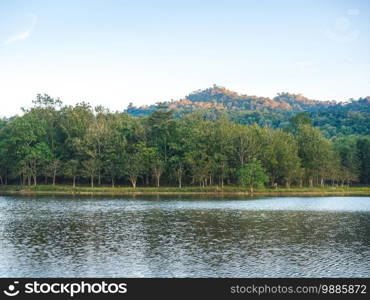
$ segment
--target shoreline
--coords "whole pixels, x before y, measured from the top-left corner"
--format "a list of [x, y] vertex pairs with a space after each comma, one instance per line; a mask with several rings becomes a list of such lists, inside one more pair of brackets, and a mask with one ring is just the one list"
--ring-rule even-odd
[[370, 187], [347, 187], [301, 188], [256, 189], [252, 194], [246, 189], [238, 187], [227, 187], [221, 188], [216, 186], [203, 188], [195, 187], [185, 187], [181, 188], [175, 187], [161, 187], [157, 188], [149, 187], [137, 187], [136, 189], [129, 187], [97, 187], [93, 188], [89, 187], [78, 187], [74, 188], [70, 186], [49, 186], [42, 185], [38, 186], [4, 186], [0, 187], [0, 195], [88, 195], [108, 196], [131, 195], [177, 195], [226, 196], [230, 195], [245, 196], [334, 196], [370, 196]]

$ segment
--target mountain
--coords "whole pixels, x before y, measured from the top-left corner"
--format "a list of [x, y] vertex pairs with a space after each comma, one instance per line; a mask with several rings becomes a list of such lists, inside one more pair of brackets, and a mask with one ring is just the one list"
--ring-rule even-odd
[[158, 104], [136, 107], [130, 104], [126, 110], [126, 112], [134, 116], [147, 115], [156, 110], [165, 107], [173, 111], [176, 117], [189, 113], [198, 112], [212, 118], [218, 117], [220, 115], [227, 115], [236, 122], [243, 124], [248, 124], [257, 123], [262, 126], [281, 127], [285, 127], [292, 116], [300, 112], [307, 112], [313, 120], [314, 125], [319, 126], [327, 136], [355, 134], [370, 135], [370, 97], [362, 98], [357, 100], [351, 99], [347, 102], [323, 101], [309, 99], [300, 94], [280, 93], [273, 98], [253, 96], [240, 94], [220, 86], [214, 85], [213, 87], [203, 90], [198, 90], [191, 93], [183, 99], [157, 103]]

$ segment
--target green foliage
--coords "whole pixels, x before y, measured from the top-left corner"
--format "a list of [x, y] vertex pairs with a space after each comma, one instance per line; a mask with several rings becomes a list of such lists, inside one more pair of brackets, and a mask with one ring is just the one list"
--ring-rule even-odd
[[[38, 185], [42, 178], [46, 183], [50, 177], [53, 184], [91, 185], [91, 188], [108, 184], [141, 187], [178, 185], [180, 189], [195, 185], [204, 190], [210, 187], [236, 186], [239, 182], [252, 188], [264, 183], [274, 187], [309, 186], [348, 186], [353, 183], [360, 184], [370, 184], [370, 141], [368, 136], [337, 136], [330, 141], [323, 132], [310, 121], [311, 114], [301, 113], [295, 116], [291, 111], [281, 109], [287, 105], [295, 109], [313, 106], [335, 110], [336, 105], [332, 103], [318, 104], [299, 95], [281, 94], [273, 100], [280, 103], [278, 113], [269, 99], [239, 95], [217, 86], [208, 90], [190, 95], [188, 100], [182, 102], [185, 106], [194, 102], [203, 105], [202, 97], [208, 97], [202, 112], [182, 114], [180, 119], [171, 105], [161, 106], [146, 117], [133, 117], [126, 113], [112, 112], [100, 106], [94, 108], [85, 103], [65, 107], [59, 99], [54, 99], [47, 95], [38, 95], [33, 107], [20, 116], [0, 120], [0, 184]], [[235, 108], [238, 104], [253, 107], [254, 111], [246, 113], [248, 125], [235, 123], [234, 116], [242, 117]], [[344, 106], [358, 109], [360, 113], [368, 113], [366, 106], [368, 102], [367, 97], [358, 103], [354, 101]], [[219, 107], [222, 103], [232, 114], [228, 115]], [[275, 122], [273, 118], [283, 116], [287, 121]], [[256, 109], [269, 104], [270, 108]], [[264, 123], [271, 126], [259, 126]]]
[[255, 159], [254, 159], [249, 163], [248, 163], [238, 170], [237, 175], [239, 183], [242, 186], [249, 187], [250, 191], [253, 192], [253, 188], [263, 186], [268, 180], [268, 176], [260, 161]]
[[365, 184], [370, 184], [370, 137], [365, 137], [367, 138], [362, 138], [358, 139], [356, 144], [357, 150], [357, 156], [359, 163], [359, 168], [360, 180]]
[[294, 134], [298, 134], [299, 130], [300, 127], [304, 125], [308, 125], [312, 126], [312, 121], [310, 118], [308, 113], [306, 112], [300, 112], [302, 113], [298, 113], [293, 117], [289, 120], [289, 123], [288, 130]]
[[186, 114], [199, 113], [208, 119], [215, 120], [226, 117], [240, 124], [251, 125], [255, 123], [262, 127], [268, 126], [272, 128], [287, 128], [295, 134], [298, 127], [299, 123], [304, 124], [313, 125], [320, 128], [324, 136], [329, 137], [354, 134], [359, 135], [370, 135], [370, 97], [362, 98], [355, 100], [351, 99], [349, 103], [344, 104], [340, 102], [311, 100], [299, 94], [280, 93], [274, 98], [252, 96], [248, 95], [242, 95], [219, 86], [215, 85], [213, 87], [203, 90], [199, 90], [190, 94], [184, 99], [177, 101], [165, 102], [154, 105], [137, 107], [130, 104], [126, 112], [134, 116], [146, 116], [165, 107], [169, 107], [175, 117], [181, 117]]

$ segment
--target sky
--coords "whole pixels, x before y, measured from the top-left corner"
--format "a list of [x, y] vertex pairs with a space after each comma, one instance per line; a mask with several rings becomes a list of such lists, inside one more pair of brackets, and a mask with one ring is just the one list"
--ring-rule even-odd
[[59, 97], [66, 105], [84, 101], [96, 105], [101, 104], [112, 110], [124, 110], [131, 101], [135, 106], [182, 98], [194, 90], [203, 89], [216, 84], [244, 94], [273, 97], [279, 92], [300, 93], [311, 99], [345, 101], [349, 99], [370, 96], [370, 0], [349, 1], [333, 0], [324, 1], [226, 0], [188, 0], [184, 1], [168, 0], [144, 1], [84, 0], [37, 0], [0, 0], [0, 116], [10, 116], [21, 112], [20, 107], [29, 107], [38, 93], [46, 93], [53, 97]]

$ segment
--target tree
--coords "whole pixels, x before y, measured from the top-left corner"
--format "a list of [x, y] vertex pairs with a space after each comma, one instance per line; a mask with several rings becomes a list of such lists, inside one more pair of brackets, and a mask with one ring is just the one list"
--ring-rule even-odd
[[80, 174], [79, 169], [80, 169], [80, 165], [79, 161], [75, 159], [71, 159], [65, 163], [63, 173], [64, 171], [64, 175], [72, 179], [74, 189], [76, 186], [76, 179], [79, 174]]
[[128, 153], [127, 156], [128, 160], [126, 165], [125, 172], [129, 178], [130, 181], [134, 189], [135, 187], [136, 189], [137, 181], [137, 180], [142, 171], [142, 156], [139, 152], [136, 152], [132, 153]]
[[148, 129], [148, 133], [150, 140], [149, 146], [156, 147], [159, 151], [159, 153], [163, 155], [163, 161], [166, 163], [168, 159], [168, 143], [169, 137], [171, 133], [171, 128], [174, 123], [172, 117], [172, 111], [167, 109], [167, 107], [163, 106], [159, 106], [158, 110], [151, 113], [146, 121]]
[[357, 141], [359, 140], [359, 137], [353, 136], [346, 136], [333, 139], [333, 151], [339, 156], [338, 158], [340, 161], [337, 166], [339, 169], [340, 165], [341, 165], [349, 170], [354, 174], [359, 175], [360, 163], [361, 161], [358, 155]]
[[257, 155], [260, 151], [261, 145], [258, 141], [258, 133], [259, 127], [255, 124], [251, 127], [247, 127], [236, 123], [230, 133], [232, 137], [233, 148], [236, 154], [239, 159], [239, 167], [243, 167], [245, 163], [246, 163], [257, 157]]
[[370, 139], [369, 137], [365, 137], [358, 140], [356, 145], [357, 147], [357, 156], [359, 160], [359, 177], [362, 183], [369, 185], [370, 183]]
[[54, 187], [56, 183], [56, 176], [62, 164], [61, 160], [57, 159], [54, 158], [47, 162], [45, 167], [44, 169], [44, 173], [46, 178], [46, 182], [47, 182], [47, 178], [50, 177], [52, 178], [52, 183]]
[[212, 170], [210, 179], [214, 177], [218, 179], [219, 183], [223, 188], [224, 182], [229, 176], [232, 171], [232, 157], [235, 152], [233, 146], [233, 137], [231, 133], [234, 127], [232, 123], [225, 119], [219, 119], [221, 120], [214, 121], [210, 131], [209, 138], [210, 138], [208, 151], [211, 157], [211, 170]]
[[159, 187], [160, 185], [160, 179], [163, 173], [165, 165], [164, 161], [157, 155], [155, 155], [152, 160], [151, 165], [154, 176], [156, 180], [156, 186]]
[[299, 113], [298, 113], [293, 117], [289, 119], [289, 124], [287, 129], [295, 135], [297, 135], [299, 131], [300, 126], [306, 125], [311, 126], [312, 126], [312, 120], [307, 112], [301, 112]]
[[7, 185], [8, 183], [8, 179], [11, 174], [12, 170], [14, 170], [14, 164], [17, 160], [17, 158], [12, 148], [11, 149], [9, 130], [9, 125], [4, 122], [4, 124], [1, 120], [0, 125], [1, 125], [0, 132], [0, 185]]
[[313, 188], [315, 178], [318, 183], [320, 175], [321, 177], [327, 164], [330, 162], [330, 157], [331, 145], [329, 141], [323, 137], [318, 129], [313, 127], [309, 125], [301, 125], [298, 130], [298, 134], [297, 138], [298, 144], [298, 152], [302, 163], [302, 167], [304, 168], [309, 182], [309, 186]]
[[106, 176], [110, 179], [112, 187], [115, 187], [115, 183], [117, 178], [121, 175], [125, 166], [125, 161], [127, 158], [127, 142], [128, 120], [122, 116], [122, 114], [115, 113], [107, 116], [107, 130], [105, 139], [104, 144], [104, 150], [102, 156], [102, 167], [104, 172]]
[[253, 188], [256, 187], [263, 185], [268, 181], [268, 177], [265, 170], [262, 166], [261, 162], [255, 159], [254, 159], [249, 163], [247, 164], [243, 167], [239, 169], [237, 174], [239, 182], [241, 186], [249, 187], [251, 193], [253, 193]]
[[183, 120], [175, 120], [173, 126], [171, 134], [169, 137], [168, 148], [169, 158], [168, 163], [168, 167], [170, 171], [169, 174], [171, 180], [173, 175], [175, 177], [178, 184], [179, 188], [181, 188], [186, 169], [185, 154], [187, 149], [186, 138], [188, 131], [186, 124]]
[[96, 159], [89, 159], [87, 160], [82, 162], [83, 170], [83, 174], [86, 176], [90, 178], [91, 187], [94, 188], [94, 179], [96, 176], [98, 168], [98, 163]]
[[[86, 174], [83, 170], [82, 161], [86, 160], [89, 158], [86, 154], [86, 150], [85, 137], [90, 126], [93, 121], [94, 117], [92, 109], [90, 105], [86, 103], [79, 103], [74, 106], [66, 106], [61, 109], [60, 116], [60, 122], [61, 138], [63, 146], [60, 156], [61, 156], [66, 168], [66, 176], [73, 179], [74, 185], [76, 180], [77, 176], [83, 176]], [[75, 169], [77, 165], [80, 170]]]
[[50, 160], [51, 154], [50, 148], [44, 143], [38, 143], [33, 147], [31, 148], [29, 153], [23, 158], [22, 163], [28, 177], [28, 182], [30, 185], [30, 177], [32, 177], [35, 187], [37, 184], [37, 178], [39, 171], [43, 169], [46, 163]]
[[47, 151], [48, 145], [43, 141], [46, 133], [43, 120], [39, 119], [33, 112], [27, 112], [21, 117], [17, 118], [9, 124], [8, 133], [9, 138], [7, 146], [11, 149], [14, 158], [13, 165], [18, 166], [14, 169], [14, 173], [18, 173], [22, 178], [22, 183], [24, 184], [26, 179], [30, 185], [33, 178], [35, 186], [37, 183], [37, 175], [40, 170], [43, 161], [44, 161], [48, 158], [42, 156], [43, 152], [47, 155], [51, 152]]
[[133, 188], [136, 188], [138, 176], [139, 178], [145, 170], [145, 166], [150, 162], [155, 152], [153, 148], [148, 147], [143, 141], [138, 143], [131, 146], [127, 153], [127, 157], [125, 171], [126, 175], [128, 176]]
[[170, 164], [171, 168], [174, 172], [178, 183], [179, 188], [183, 187], [182, 186], [182, 181], [184, 174], [184, 165], [183, 158], [179, 156], [171, 156], [170, 160]]
[[60, 135], [60, 124], [59, 120], [60, 116], [60, 110], [63, 104], [59, 98], [55, 99], [46, 94], [38, 94], [35, 101], [34, 99], [32, 102], [34, 106], [28, 112], [34, 115], [43, 123], [43, 127], [45, 131], [45, 134], [43, 138], [45, 143], [48, 145], [53, 155], [57, 156], [58, 147]]
[[261, 150], [259, 152], [258, 157], [268, 172], [271, 186], [275, 186], [278, 184], [284, 184], [288, 189], [293, 181], [298, 181], [300, 165], [300, 159], [298, 156], [298, 146], [295, 137], [290, 133], [279, 129], [273, 130], [267, 127], [259, 130], [259, 138]]
[[290, 187], [293, 181], [299, 182], [299, 177], [301, 170], [300, 166], [301, 164], [300, 159], [298, 155], [298, 145], [296, 139], [289, 133], [284, 132], [281, 130], [276, 130], [275, 133], [275, 153], [277, 162], [278, 162], [276, 171], [275, 172], [279, 182], [284, 183], [287, 188], [291, 188]]
[[97, 114], [93, 121], [88, 128], [83, 140], [82, 148], [90, 160], [94, 160], [94, 165], [96, 166], [97, 170], [98, 184], [101, 185], [102, 168], [103, 164], [103, 159], [107, 138], [109, 135], [109, 130], [108, 126], [107, 117], [108, 112], [102, 107], [98, 106], [95, 110]]

